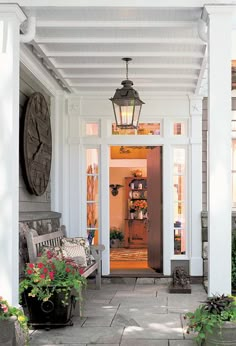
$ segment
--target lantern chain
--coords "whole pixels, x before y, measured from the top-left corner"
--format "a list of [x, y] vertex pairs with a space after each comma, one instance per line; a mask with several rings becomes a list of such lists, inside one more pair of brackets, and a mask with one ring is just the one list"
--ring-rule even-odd
[[128, 81], [128, 60], [126, 60], [126, 78]]

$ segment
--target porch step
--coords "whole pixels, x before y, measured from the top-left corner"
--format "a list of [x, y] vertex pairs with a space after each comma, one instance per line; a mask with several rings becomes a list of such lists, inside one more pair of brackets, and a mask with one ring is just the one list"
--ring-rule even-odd
[[108, 276], [102, 278], [102, 284], [134, 284], [138, 285], [155, 284], [168, 284], [170, 283], [172, 279], [170, 277], [154, 278], [145, 277], [140, 278], [130, 277], [108, 277]]

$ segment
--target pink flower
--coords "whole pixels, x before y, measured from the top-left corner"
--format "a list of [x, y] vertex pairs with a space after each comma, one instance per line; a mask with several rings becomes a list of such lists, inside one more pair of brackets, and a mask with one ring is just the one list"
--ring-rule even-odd
[[43, 268], [43, 272], [46, 273], [48, 272], [48, 270], [45, 266], [45, 268]]
[[28, 267], [33, 269], [34, 268], [34, 264], [33, 263], [29, 263], [28, 266]]
[[41, 274], [40, 277], [41, 279], [45, 279], [45, 274]]
[[50, 259], [54, 256], [53, 255], [51, 251], [47, 251], [47, 258]]
[[66, 272], [70, 272], [71, 271], [70, 268], [66, 267]]
[[40, 262], [38, 264], [38, 268], [43, 268], [44, 266], [44, 264]]
[[51, 280], [54, 280], [54, 273], [53, 272], [49, 272], [49, 276]]
[[8, 312], [8, 307], [4, 304], [1, 305], [1, 306], [4, 313]]
[[28, 271], [27, 269], [27, 274], [31, 275], [33, 272], [33, 271], [29, 269]]

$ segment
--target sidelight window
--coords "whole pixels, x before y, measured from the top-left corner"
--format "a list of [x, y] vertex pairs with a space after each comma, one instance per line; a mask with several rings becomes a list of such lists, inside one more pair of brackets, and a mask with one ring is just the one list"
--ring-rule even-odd
[[174, 163], [173, 172], [173, 213], [174, 219], [173, 217], [174, 239], [174, 255], [186, 255], [186, 195], [185, 191], [186, 181], [186, 152], [185, 148], [174, 148], [173, 153], [173, 165]]
[[99, 183], [99, 154], [98, 149], [94, 148], [86, 149], [86, 169], [87, 191], [87, 196], [86, 200], [87, 208], [87, 234], [93, 234], [95, 243], [97, 243], [99, 236], [98, 232], [99, 228]]

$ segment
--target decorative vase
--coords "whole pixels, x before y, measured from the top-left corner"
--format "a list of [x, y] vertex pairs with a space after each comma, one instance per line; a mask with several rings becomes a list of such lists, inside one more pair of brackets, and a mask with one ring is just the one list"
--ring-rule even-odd
[[76, 302], [75, 297], [71, 292], [67, 306], [61, 303], [65, 300], [65, 292], [54, 292], [52, 296], [46, 301], [38, 300], [37, 297], [32, 297], [28, 295], [28, 289], [23, 294], [23, 300], [26, 304], [26, 308], [25, 314], [28, 316], [29, 322], [33, 327], [42, 327], [46, 329], [50, 329], [52, 327], [61, 327], [69, 325], [73, 325], [72, 320], [72, 312], [75, 307]]
[[138, 212], [138, 219], [143, 219], [143, 212], [144, 211], [140, 210]]
[[228, 346], [232, 346], [236, 345], [236, 323], [234, 322], [225, 322], [222, 326], [213, 328], [213, 329], [212, 333], [207, 333], [206, 335], [205, 346], [218, 346], [222, 345], [223, 346], [227, 345]]
[[9, 346], [16, 346], [16, 340], [15, 327], [15, 323], [17, 319], [14, 315], [7, 320], [0, 320], [0, 331], [1, 329], [0, 336], [0, 345]]

